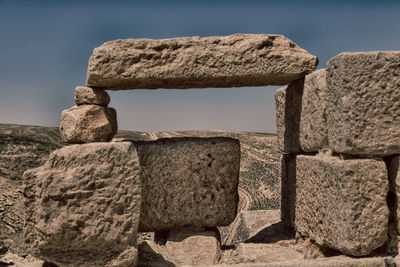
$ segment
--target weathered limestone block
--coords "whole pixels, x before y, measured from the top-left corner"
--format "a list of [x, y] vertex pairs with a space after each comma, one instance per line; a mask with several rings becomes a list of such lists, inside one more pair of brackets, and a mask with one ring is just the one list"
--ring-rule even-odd
[[301, 113], [299, 129], [299, 140], [302, 151], [307, 152], [316, 152], [328, 146], [326, 114], [326, 93], [327, 89], [326, 84], [326, 69], [320, 69], [306, 76], [304, 80], [304, 85], [301, 104]]
[[275, 95], [276, 105], [277, 126], [278, 138], [278, 145], [282, 153], [316, 152], [328, 146], [327, 136], [326, 113], [325, 115], [326, 105], [325, 97], [326, 93], [326, 72], [324, 68], [307, 75], [303, 78], [292, 83], [287, 87], [278, 89]]
[[373, 155], [387, 155], [400, 153], [400, 51], [388, 51], [386, 52], [376, 52], [342, 53], [330, 60], [327, 64], [327, 83], [328, 89], [327, 98], [328, 110], [327, 115], [329, 144], [332, 150], [339, 153]]
[[139, 160], [134, 145], [130, 142], [115, 142], [111, 143], [98, 143], [66, 146], [53, 152], [43, 166], [25, 172], [26, 186], [24, 191], [26, 211], [26, 217], [24, 229], [25, 243], [28, 249], [34, 256], [61, 266], [133, 266], [137, 259], [136, 238], [139, 221], [141, 199], [140, 174]]
[[240, 145], [238, 140], [230, 138], [217, 137], [213, 138], [177, 138], [161, 139], [149, 142], [135, 142], [139, 155], [141, 167], [142, 190], [143, 194], [139, 231], [147, 232], [167, 230], [177, 227], [189, 226], [206, 227], [212, 227], [229, 225], [235, 219], [238, 203], [238, 185], [240, 162]]
[[[185, 264], [190, 265], [203, 265], [210, 266], [214, 264], [217, 264], [221, 256], [220, 243], [218, 239], [218, 235], [213, 231], [192, 231], [183, 230], [179, 231], [174, 231], [169, 233], [166, 239], [166, 242], [163, 246], [153, 241], [144, 241], [139, 247], [140, 263], [145, 266], [180, 266]], [[161, 256], [158, 258], [151, 255], [155, 253]]]
[[114, 135], [116, 134], [118, 126], [117, 125], [116, 112], [113, 108], [109, 108], [96, 105], [83, 105], [79, 106], [75, 106], [63, 111], [61, 114], [60, 123], [60, 134], [63, 141], [67, 143], [79, 143], [102, 142], [106, 142], [111, 141]]
[[389, 210], [387, 206], [386, 199], [389, 190], [386, 166], [382, 159], [354, 159], [342, 160], [336, 157], [326, 155], [308, 156], [298, 155], [294, 165], [296, 169], [296, 200], [295, 223], [296, 231], [303, 236], [308, 236], [319, 244], [338, 250], [349, 255], [360, 256], [367, 255], [377, 248], [383, 245], [388, 238]]
[[87, 86], [100, 87], [112, 90], [129, 89], [186, 88], [225, 87], [279, 85], [287, 84], [313, 71], [318, 63], [318, 59], [282, 35], [254, 34], [236, 34], [231, 36], [195, 37], [187, 37], [157, 40], [143, 39], [135, 39], [119, 40], [107, 42], [95, 49], [89, 61], [87, 77]]
[[76, 104], [79, 105], [94, 105], [107, 106], [110, 102], [110, 98], [108, 94], [105, 90], [97, 88], [94, 88], [82, 86], [77, 86], [75, 89], [74, 99]]
[[397, 215], [397, 221], [396, 219], [397, 225], [398, 233], [400, 233], [400, 202], [400, 155], [396, 155], [398, 156], [393, 156], [389, 161], [388, 167], [389, 179], [394, 185], [395, 189], [394, 187], [395, 192], [393, 192], [396, 196], [397, 203], [394, 203]]

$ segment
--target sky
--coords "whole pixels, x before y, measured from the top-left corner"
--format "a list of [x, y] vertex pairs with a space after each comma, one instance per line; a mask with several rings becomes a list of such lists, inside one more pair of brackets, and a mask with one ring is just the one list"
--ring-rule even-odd
[[[319, 68], [324, 68], [327, 61], [341, 52], [389, 50], [400, 50], [400, 0], [357, 1], [353, 0], [308, 0], [304, 1], [286, 0], [267, 1], [255, 0], [204, 0], [200, 1], [182, 0], [159, 1], [79, 0], [68, 1], [46, 0], [42, 1], [0, 0], [0, 123], [52, 126], [58, 126], [61, 111], [74, 105], [73, 96], [75, 87], [85, 83], [88, 60], [94, 48], [109, 40], [132, 38], [146, 38], [157, 39], [187, 36], [200, 36], [229, 35], [237, 33], [265, 33], [282, 34], [319, 58]], [[258, 87], [190, 89], [186, 90], [143, 90], [109, 91], [111, 98], [110, 106], [117, 109], [119, 129], [143, 131], [221, 130], [276, 133], [274, 94], [278, 86]]]

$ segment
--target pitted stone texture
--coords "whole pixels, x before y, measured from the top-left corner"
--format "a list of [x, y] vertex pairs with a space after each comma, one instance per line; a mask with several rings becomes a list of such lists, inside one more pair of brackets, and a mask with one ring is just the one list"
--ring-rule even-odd
[[278, 140], [278, 147], [282, 153], [297, 153], [302, 152], [301, 149], [299, 139], [300, 126], [301, 108], [302, 95], [304, 84], [304, 77], [290, 84], [286, 87], [278, 89], [275, 94], [276, 110], [276, 121]]
[[398, 223], [397, 224], [398, 233], [400, 233], [400, 202], [400, 155], [398, 155], [390, 158], [388, 166], [389, 178], [389, 179], [393, 184], [395, 188], [394, 188], [396, 196], [397, 203], [395, 203], [395, 209], [397, 209], [396, 214], [397, 212], [397, 219], [394, 220]]
[[82, 86], [79, 86], [75, 88], [74, 100], [77, 105], [82, 105], [86, 104], [91, 105], [91, 104], [95, 105], [106, 106], [110, 103], [110, 98], [108, 94], [105, 90], [97, 88], [86, 87]]
[[386, 199], [389, 189], [386, 165], [381, 159], [354, 159], [342, 160], [338, 158], [326, 155], [308, 156], [298, 155], [294, 165], [296, 169], [296, 202], [295, 223], [296, 231], [303, 236], [308, 236], [319, 244], [338, 250], [349, 255], [360, 256], [367, 255], [377, 248], [383, 245], [388, 238], [389, 211], [387, 206]]
[[299, 129], [299, 140], [302, 151], [307, 152], [317, 152], [320, 150], [328, 147], [326, 114], [326, 93], [327, 89], [326, 84], [326, 69], [322, 69], [305, 76], [301, 105], [301, 113]]
[[111, 141], [114, 135], [116, 134], [118, 126], [117, 127], [116, 111], [112, 108], [108, 108], [96, 105], [83, 105], [79, 106], [75, 106], [63, 111], [61, 114], [60, 123], [60, 134], [63, 141], [67, 143], [79, 143], [102, 142], [106, 142]]
[[141, 198], [139, 161], [135, 148], [131, 142], [119, 142], [117, 143], [100, 143], [68, 146], [54, 151], [43, 166], [25, 172], [26, 186], [24, 191], [26, 210], [26, 217], [24, 231], [26, 247], [34, 256], [61, 266], [131, 266], [137, 262], [136, 238], [139, 221]]
[[292, 83], [288, 87], [278, 89], [275, 95], [276, 107], [278, 142], [278, 146], [283, 153], [316, 152], [328, 146], [327, 136], [326, 109], [326, 73], [325, 68], [314, 72]]
[[148, 232], [166, 230], [185, 226], [204, 227], [227, 226], [235, 219], [238, 203], [238, 185], [240, 161], [240, 145], [238, 140], [229, 138], [217, 137], [215, 138], [177, 138], [161, 139], [150, 142], [135, 142], [139, 155], [141, 167], [142, 190], [143, 194], [139, 231]]
[[[185, 264], [196, 265], [205, 265], [210, 266], [214, 264], [217, 264], [221, 256], [220, 243], [218, 239], [218, 236], [215, 231], [189, 231], [185, 229], [181, 229], [183, 230], [170, 232], [167, 237], [165, 245], [160, 245], [153, 241], [146, 241], [139, 245], [139, 250], [140, 262], [141, 266], [181, 266]], [[160, 258], [150, 257], [156, 253], [160, 256]]]
[[330, 60], [327, 64], [327, 83], [328, 89], [327, 98], [328, 110], [327, 115], [329, 144], [332, 150], [339, 153], [373, 155], [387, 155], [400, 153], [400, 52], [389, 51], [385, 52], [342, 53]]
[[110, 90], [172, 88], [180, 89], [189, 88], [253, 86], [278, 85], [287, 84], [313, 71], [318, 63], [317, 57], [313, 56], [293, 42], [281, 35], [255, 34], [236, 34], [231, 36], [195, 37], [185, 37], [159, 40], [141, 39], [135, 39], [119, 40], [107, 42], [95, 49], [89, 61], [87, 77], [87, 86], [106, 88]]

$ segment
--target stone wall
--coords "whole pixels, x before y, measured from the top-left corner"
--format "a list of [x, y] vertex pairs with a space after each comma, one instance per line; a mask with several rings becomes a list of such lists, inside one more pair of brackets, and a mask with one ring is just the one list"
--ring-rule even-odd
[[[175, 250], [182, 251], [198, 242], [214, 253], [202, 262], [208, 265], [218, 263], [219, 246], [216, 226], [226, 226], [234, 220], [237, 212], [240, 145], [235, 139], [223, 138], [173, 140], [169, 139], [140, 143], [118, 142], [104, 143], [111, 140], [117, 131], [116, 111], [108, 106], [110, 100], [106, 90], [259, 86], [290, 84], [276, 91], [277, 126], [282, 157], [282, 194], [281, 217], [286, 224], [295, 229], [300, 237], [309, 239], [318, 245], [350, 256], [365, 256], [380, 252], [397, 254], [397, 223], [400, 145], [400, 52], [343, 53], [330, 60], [325, 69], [314, 71], [318, 63], [317, 58], [281, 35], [264, 35], [240, 34], [231, 36], [202, 38], [196, 37], [159, 40], [135, 39], [108, 42], [95, 49], [89, 61], [86, 87], [76, 87], [75, 92], [76, 106], [64, 111], [61, 116], [60, 130], [63, 141], [74, 145], [55, 151], [44, 166], [26, 173], [27, 185], [25, 191], [27, 214], [25, 238], [30, 250], [37, 256], [64, 266], [84, 263], [93, 259], [106, 266], [123, 266], [137, 262], [136, 231], [156, 231], [156, 241], [170, 243], [161, 249], [154, 242], [147, 243], [155, 251]], [[193, 249], [191, 263], [202, 253]], [[102, 214], [96, 221], [92, 224], [92, 214]], [[82, 255], [91, 250], [90, 259]], [[65, 239], [71, 240], [71, 244], [62, 244]], [[178, 243], [189, 237], [191, 241]], [[198, 236], [207, 236], [207, 241]], [[178, 259], [179, 264], [187, 263]]]
[[279, 143], [282, 154], [282, 199], [281, 218], [302, 236], [312, 238], [319, 246], [326, 246], [348, 255], [361, 256], [368, 255], [379, 249], [391, 252], [397, 244], [397, 232], [389, 229], [397, 228], [397, 205], [399, 180], [400, 128], [400, 52], [367, 52], [363, 53], [342, 53], [328, 61], [326, 68], [314, 72], [276, 92], [277, 123]]

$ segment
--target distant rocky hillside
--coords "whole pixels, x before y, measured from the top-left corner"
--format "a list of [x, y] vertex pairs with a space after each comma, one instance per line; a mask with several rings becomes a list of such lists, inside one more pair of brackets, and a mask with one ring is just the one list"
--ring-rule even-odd
[[[13, 125], [0, 124], [0, 242], [0, 252], [2, 247], [8, 248], [15, 253], [21, 255], [25, 254], [22, 237], [23, 221], [23, 204], [22, 200], [23, 184], [22, 174], [26, 170], [41, 165], [51, 151], [66, 145], [60, 139], [58, 128], [54, 127], [48, 127]], [[250, 210], [273, 209], [279, 209], [280, 203], [280, 184], [279, 180], [280, 156], [277, 146], [277, 138], [275, 134], [217, 131], [196, 131], [151, 133], [131, 131], [119, 131], [115, 138], [120, 140], [124, 139], [139, 141], [154, 140], [158, 138], [192, 136], [202, 137], [225, 136], [239, 139], [241, 144], [241, 166], [239, 190], [240, 198], [240, 209]]]

